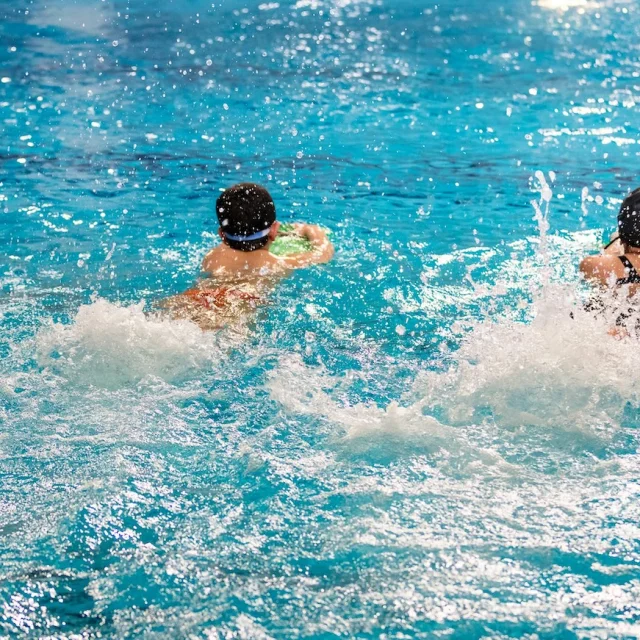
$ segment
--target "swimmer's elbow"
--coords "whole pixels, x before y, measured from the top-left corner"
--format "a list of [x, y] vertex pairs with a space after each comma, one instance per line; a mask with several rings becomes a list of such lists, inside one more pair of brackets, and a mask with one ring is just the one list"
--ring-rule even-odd
[[282, 261], [287, 267], [294, 269], [303, 268], [318, 264], [328, 263], [333, 257], [334, 253], [334, 248], [331, 242], [327, 241], [321, 247], [317, 247], [311, 252], [283, 258]]
[[309, 257], [309, 264], [324, 264], [329, 262], [333, 257], [335, 252], [333, 244], [330, 241], [326, 240], [323, 244], [317, 247], [313, 253]]
[[333, 244], [327, 240], [320, 253], [317, 262], [320, 263], [327, 263], [334, 257], [335, 251]]

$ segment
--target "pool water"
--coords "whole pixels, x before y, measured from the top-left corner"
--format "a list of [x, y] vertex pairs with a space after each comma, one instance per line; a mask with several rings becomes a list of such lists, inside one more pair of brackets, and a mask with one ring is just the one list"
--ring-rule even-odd
[[[438, 4], [406, 0], [186, 0], [4, 0], [0, 9], [0, 242], [0, 635], [4, 637], [85, 638], [630, 638], [640, 636], [639, 345], [607, 336], [606, 322], [580, 311], [584, 291], [575, 268], [580, 255], [597, 249], [626, 192], [637, 185], [640, 87], [640, 13], [636, 2], [621, 0], [446, 0]], [[279, 287], [246, 336], [202, 332], [193, 325], [148, 316], [155, 301], [193, 285], [204, 252], [216, 242], [215, 199], [221, 188], [245, 179], [261, 182], [273, 193], [280, 220], [317, 222], [331, 228], [338, 253], [330, 265], [297, 272]]]

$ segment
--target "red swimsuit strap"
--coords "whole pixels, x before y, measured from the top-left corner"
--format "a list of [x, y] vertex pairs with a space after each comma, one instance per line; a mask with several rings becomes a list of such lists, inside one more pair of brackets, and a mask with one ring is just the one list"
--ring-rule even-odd
[[260, 297], [250, 293], [241, 290], [229, 289], [227, 293], [239, 298], [243, 300], [252, 301], [256, 301], [260, 300]]
[[187, 290], [184, 294], [204, 306], [208, 309], [212, 309], [212, 304], [219, 308], [226, 306], [228, 296], [233, 296], [246, 301], [258, 301], [261, 299], [257, 296], [241, 290], [232, 289], [225, 286], [221, 286], [214, 289], [202, 289], [194, 288]]

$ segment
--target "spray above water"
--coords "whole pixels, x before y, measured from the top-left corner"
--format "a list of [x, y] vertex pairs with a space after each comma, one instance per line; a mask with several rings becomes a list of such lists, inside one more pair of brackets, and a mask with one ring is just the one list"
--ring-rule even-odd
[[[640, 345], [633, 339], [619, 340], [608, 334], [613, 322], [612, 312], [595, 315], [585, 310], [583, 304], [585, 295], [574, 266], [573, 277], [566, 279], [567, 268], [555, 257], [553, 237], [548, 236], [550, 203], [553, 195], [550, 184], [541, 172], [536, 172], [539, 199], [533, 202], [539, 233], [538, 258], [542, 265], [533, 281], [520, 282], [520, 287], [533, 289], [532, 301], [524, 322], [508, 311], [497, 317], [488, 315], [473, 321], [467, 334], [463, 336], [452, 365], [444, 372], [426, 371], [416, 386], [416, 392], [427, 390], [418, 404], [421, 408], [442, 413], [452, 425], [478, 421], [483, 413], [499, 426], [510, 429], [535, 426], [594, 434], [606, 432], [618, 424], [626, 401], [637, 402], [640, 377], [629, 373], [640, 354]], [[576, 266], [584, 249], [576, 242], [571, 259]], [[604, 293], [604, 306], [614, 308], [620, 304], [612, 296]], [[550, 173], [551, 184], [556, 177]]]
[[[532, 202], [539, 231], [536, 254], [515, 258], [518, 268], [510, 268], [508, 258], [498, 279], [509, 280], [501, 290], [512, 293], [515, 286], [521, 293], [521, 299], [530, 298], [523, 314], [521, 305], [507, 306], [496, 315], [496, 288], [482, 290], [491, 296], [478, 301], [480, 310], [469, 322], [453, 324], [449, 334], [460, 346], [422, 369], [400, 406], [394, 402], [385, 408], [374, 405], [350, 405], [335, 399], [329, 378], [318, 384], [312, 396], [291, 396], [299, 386], [285, 383], [296, 365], [283, 360], [272, 384], [272, 395], [292, 411], [312, 411], [341, 426], [344, 439], [365, 439], [369, 442], [402, 434], [412, 440], [422, 437], [451, 454], [475, 447], [476, 452], [493, 449], [498, 459], [519, 453], [523, 458], [546, 442], [546, 457], [578, 445], [601, 456], [620, 428], [627, 404], [640, 404], [640, 375], [635, 364], [640, 356], [640, 344], [634, 338], [614, 338], [609, 332], [616, 319], [612, 313], [593, 314], [583, 308], [587, 291], [577, 275], [577, 263], [587, 251], [584, 234], [574, 234], [572, 241], [549, 234], [549, 217], [554, 175], [537, 172], [535, 187], [540, 197]], [[603, 294], [606, 307], [620, 305], [613, 295]]]
[[[374, 402], [350, 402], [339, 399], [338, 387], [344, 386], [344, 381], [325, 373], [321, 375], [294, 357], [282, 357], [269, 383], [272, 397], [288, 411], [316, 416], [341, 427], [338, 442], [381, 443], [404, 440], [432, 450], [475, 456], [482, 452], [482, 460], [503, 460], [506, 444], [523, 437], [528, 447], [544, 432], [554, 435], [560, 448], [575, 436], [600, 444], [610, 441], [620, 426], [625, 404], [639, 404], [640, 375], [635, 374], [640, 345], [631, 338], [620, 340], [608, 334], [614, 320], [610, 314], [595, 315], [584, 310], [585, 291], [578, 278], [576, 266], [585, 249], [586, 235], [577, 233], [569, 240], [548, 233], [555, 174], [535, 173], [537, 197], [532, 203], [539, 233], [533, 254], [521, 243], [502, 259], [494, 286], [478, 287], [469, 279], [469, 296], [460, 296], [459, 305], [475, 304], [473, 315], [459, 308], [464, 319], [443, 330], [440, 338], [459, 345], [453, 352], [444, 351], [416, 374], [413, 386], [402, 399], [383, 408]], [[204, 333], [194, 324], [145, 315], [142, 305], [122, 306], [101, 299], [80, 308], [71, 325], [54, 324], [37, 335], [37, 358], [40, 365], [69, 379], [107, 388], [133, 384], [151, 376], [173, 383], [226, 358], [218, 333]], [[513, 303], [495, 304], [500, 296]], [[431, 272], [431, 281], [439, 274]]]
[[223, 357], [217, 333], [205, 333], [196, 325], [187, 321], [180, 321], [144, 314], [144, 302], [129, 306], [123, 306], [99, 299], [90, 304], [81, 306], [71, 324], [54, 324], [40, 331], [36, 339], [38, 364], [79, 383], [111, 388], [138, 382], [147, 377], [156, 377], [168, 381], [176, 381]]

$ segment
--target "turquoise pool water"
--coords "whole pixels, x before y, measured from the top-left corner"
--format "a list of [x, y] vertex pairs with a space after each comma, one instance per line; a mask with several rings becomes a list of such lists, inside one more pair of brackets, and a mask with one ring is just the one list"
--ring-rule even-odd
[[[596, 247], [628, 188], [637, 186], [640, 83], [639, 10], [623, 0], [453, 1], [366, 0], [190, 1], [4, 0], [0, 9], [0, 240], [0, 636], [6, 637], [87, 638], [630, 638], [640, 636], [639, 346], [607, 337], [604, 323], [580, 313], [576, 259]], [[298, 272], [279, 288], [245, 340], [145, 316], [154, 301], [192, 285], [204, 252], [215, 242], [214, 201], [220, 188], [247, 178], [267, 185], [283, 219], [317, 222], [332, 228], [338, 254], [329, 266]]]

